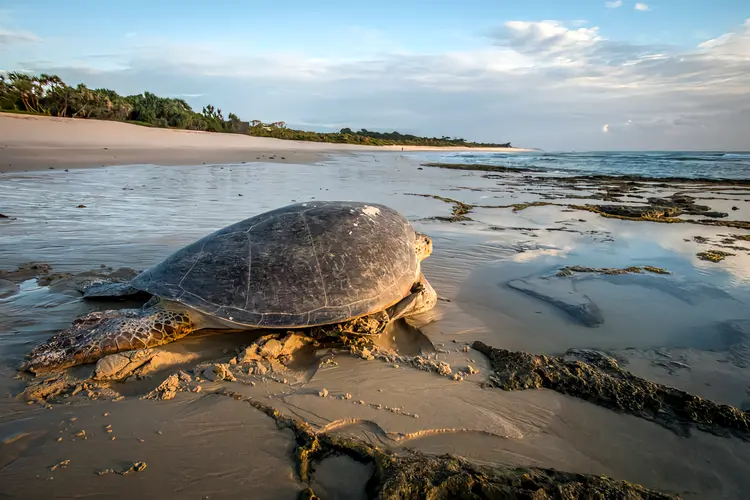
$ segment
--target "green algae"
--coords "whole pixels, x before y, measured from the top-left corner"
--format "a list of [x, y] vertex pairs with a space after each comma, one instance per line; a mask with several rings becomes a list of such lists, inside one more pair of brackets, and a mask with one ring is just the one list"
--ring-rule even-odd
[[547, 388], [615, 411], [632, 415], [657, 423], [681, 436], [689, 437], [692, 427], [722, 437], [736, 436], [745, 441], [750, 441], [750, 414], [732, 406], [716, 403], [674, 388], [652, 382], [634, 375], [622, 369], [616, 359], [596, 351], [580, 350], [570, 350], [565, 357], [539, 355], [493, 348], [480, 341], [475, 341], [471, 347], [489, 357], [494, 372], [485, 384], [508, 391], [541, 388]]
[[707, 251], [697, 253], [698, 258], [702, 260], [717, 263], [722, 261], [728, 256], [734, 256], [735, 254], [719, 250], [712, 249]]
[[669, 215], [675, 212], [670, 209], [662, 210], [650, 209], [646, 207], [640, 210], [633, 210], [634, 207], [614, 205], [571, 205], [567, 206], [572, 209], [592, 212], [604, 217], [632, 221], [645, 221], [665, 223], [677, 223], [690, 222], [687, 220]]
[[513, 212], [518, 212], [526, 209], [530, 207], [548, 206], [553, 205], [558, 205], [558, 204], [547, 202], [540, 201], [531, 202], [514, 204], [507, 206], [513, 208]]
[[436, 217], [436, 219], [443, 220], [450, 222], [456, 222], [469, 221], [473, 220], [465, 215], [473, 211], [474, 205], [469, 204], [450, 198], [437, 195], [414, 193], [407, 193], [407, 195], [413, 196], [417, 196], [436, 199], [448, 203], [453, 204], [452, 213], [451, 217]]

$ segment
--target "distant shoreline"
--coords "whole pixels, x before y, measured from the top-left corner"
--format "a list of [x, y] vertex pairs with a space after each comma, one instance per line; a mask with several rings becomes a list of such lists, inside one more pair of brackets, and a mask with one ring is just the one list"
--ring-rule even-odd
[[148, 127], [121, 122], [89, 119], [52, 117], [28, 114], [0, 113], [0, 173], [37, 170], [52, 168], [75, 168], [132, 164], [191, 165], [206, 163], [274, 162], [307, 164], [325, 160], [332, 154], [342, 154], [369, 151], [475, 151], [512, 153], [537, 151], [532, 149], [436, 146], [371, 146], [277, 139], [237, 134]]

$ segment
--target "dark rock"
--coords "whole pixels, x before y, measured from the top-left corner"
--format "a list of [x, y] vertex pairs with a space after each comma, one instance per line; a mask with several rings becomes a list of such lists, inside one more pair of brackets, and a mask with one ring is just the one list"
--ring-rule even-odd
[[728, 256], [734, 256], [735, 254], [719, 250], [712, 250], [696, 253], [697, 257], [702, 260], [716, 263], [724, 260]]
[[4, 298], [10, 296], [14, 294], [20, 289], [18, 284], [6, 279], [0, 278], [0, 298]]
[[[311, 483], [315, 465], [331, 455], [344, 455], [362, 463], [373, 463], [374, 471], [366, 486], [367, 497], [374, 499], [509, 499], [513, 498], [541, 500], [554, 499], [599, 499], [603, 498], [656, 499], [680, 498], [647, 489], [642, 486], [601, 476], [563, 472], [551, 469], [528, 467], [510, 468], [482, 465], [451, 455], [429, 455], [407, 449], [397, 454], [374, 446], [361, 440], [329, 433], [318, 433], [308, 423], [293, 417], [288, 417], [262, 402], [222, 388], [214, 394], [225, 396], [244, 401], [273, 418], [279, 427], [290, 429], [295, 435], [295, 457], [297, 473], [302, 482]], [[309, 488], [300, 493], [301, 498], [315, 498], [314, 492]]]
[[693, 427], [718, 436], [728, 437], [733, 435], [750, 442], [750, 414], [732, 406], [715, 403], [676, 389], [640, 378], [622, 369], [616, 359], [596, 351], [586, 351], [586, 357], [578, 355], [573, 360], [562, 357], [538, 355], [493, 348], [476, 340], [471, 347], [489, 357], [494, 371], [485, 385], [510, 391], [537, 388], [546, 388], [587, 401], [612, 410], [637, 416], [657, 423], [681, 436], [688, 437]]
[[422, 166], [434, 167], [446, 169], [451, 169], [475, 171], [500, 172], [543, 172], [545, 169], [529, 167], [508, 167], [495, 165], [481, 164], [462, 164], [440, 163], [423, 163]]

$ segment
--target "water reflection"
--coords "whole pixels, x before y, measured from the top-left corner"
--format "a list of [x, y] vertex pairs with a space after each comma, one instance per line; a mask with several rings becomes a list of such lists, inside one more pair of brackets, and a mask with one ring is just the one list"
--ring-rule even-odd
[[[0, 261], [7, 270], [27, 261], [49, 262], [56, 271], [74, 272], [92, 269], [102, 264], [143, 269], [159, 261], [174, 250], [228, 224], [288, 203], [314, 199], [358, 200], [385, 203], [404, 213], [419, 228], [435, 238], [435, 253], [423, 263], [427, 275], [442, 298], [426, 331], [434, 335], [449, 335], [461, 331], [483, 332], [487, 341], [517, 349], [558, 351], [573, 347], [618, 347], [659, 345], [689, 326], [711, 325], [725, 317], [749, 318], [750, 256], [740, 253], [720, 265], [697, 260], [693, 235], [713, 236], [730, 231], [705, 226], [640, 223], [606, 219], [587, 212], [563, 212], [556, 206], [532, 207], [516, 213], [508, 209], [476, 208], [471, 214], [473, 222], [454, 224], [425, 219], [439, 215], [449, 215], [452, 205], [436, 199], [407, 195], [411, 193], [435, 194], [486, 205], [539, 200], [529, 187], [498, 185], [498, 181], [468, 172], [430, 168], [418, 169], [418, 163], [400, 154], [381, 155], [354, 155], [313, 165], [248, 164], [169, 167], [142, 165], [4, 175], [0, 184], [1, 212], [16, 218], [0, 221]], [[553, 274], [558, 267], [571, 264], [605, 267], [652, 265], [669, 269], [674, 275], [663, 278], [677, 289], [686, 289], [699, 300], [687, 302], [635, 275], [627, 286], [591, 276], [577, 281], [578, 292], [589, 295], [605, 313], [605, 324], [595, 330], [571, 323], [548, 305], [505, 286], [513, 279]], [[3, 344], [24, 342], [36, 327], [36, 335], [46, 335], [70, 322], [72, 312], [81, 312], [76, 297], [66, 297], [26, 283], [23, 293], [0, 300], [0, 313], [4, 318]], [[728, 291], [730, 297], [702, 297], [708, 287]], [[44, 314], [44, 321], [33, 327], [33, 317]]]

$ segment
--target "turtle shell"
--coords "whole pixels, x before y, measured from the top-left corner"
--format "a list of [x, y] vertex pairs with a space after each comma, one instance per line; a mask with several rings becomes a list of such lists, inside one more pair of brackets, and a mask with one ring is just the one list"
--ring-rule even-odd
[[332, 324], [380, 311], [396, 303], [408, 294], [417, 276], [419, 264], [415, 251], [415, 233], [411, 225], [400, 213], [384, 205], [338, 201], [316, 201], [290, 205], [257, 215], [214, 232], [172, 254], [160, 263], [136, 276], [131, 283], [133, 287], [239, 325], [273, 328], [288, 328]]

